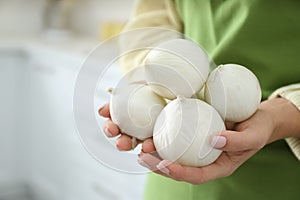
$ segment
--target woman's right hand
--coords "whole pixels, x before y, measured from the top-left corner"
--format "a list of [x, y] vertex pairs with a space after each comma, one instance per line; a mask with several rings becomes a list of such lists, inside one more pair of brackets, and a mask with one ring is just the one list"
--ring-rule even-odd
[[155, 148], [152, 141], [152, 138], [147, 139], [143, 141], [138, 140], [135, 143], [131, 136], [128, 135], [124, 133], [121, 133], [119, 128], [116, 124], [115, 125], [111, 119], [110, 113], [110, 109], [109, 104], [104, 104], [98, 111], [99, 115], [105, 118], [108, 118], [106, 122], [104, 123], [103, 130], [107, 136], [108, 137], [114, 137], [119, 136], [116, 141], [116, 146], [118, 150], [123, 151], [132, 150], [137, 144], [142, 143], [142, 151], [145, 152], [150, 152], [155, 151]]

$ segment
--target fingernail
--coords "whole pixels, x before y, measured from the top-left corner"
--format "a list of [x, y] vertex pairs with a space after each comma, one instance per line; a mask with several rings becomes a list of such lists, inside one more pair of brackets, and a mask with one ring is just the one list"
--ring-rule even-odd
[[143, 161], [144, 160], [138, 159], [137, 161], [140, 165], [149, 169], [150, 169], [150, 166]]
[[172, 164], [168, 161], [166, 160], [162, 160], [164, 161], [158, 162], [160, 163], [156, 166], [158, 170], [165, 174], [169, 175], [170, 173], [169, 168], [168, 170], [167, 165]]
[[226, 145], [226, 141], [227, 141], [226, 137], [222, 136], [214, 136], [211, 142], [211, 146], [215, 148], [222, 148]]
[[132, 149], [134, 149], [137, 145], [137, 139], [134, 137], [133, 136], [131, 140], [132, 144]]
[[105, 134], [109, 137], [112, 137], [113, 136], [109, 129], [106, 127], [104, 129]]

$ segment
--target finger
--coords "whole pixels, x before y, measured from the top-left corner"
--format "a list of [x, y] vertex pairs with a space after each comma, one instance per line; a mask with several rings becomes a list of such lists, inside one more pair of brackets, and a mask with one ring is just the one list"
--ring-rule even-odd
[[141, 152], [139, 155], [139, 159], [138, 162], [145, 167], [146, 167], [152, 171], [154, 171], [158, 170], [157, 167], [157, 166], [161, 161], [161, 159], [157, 153], [158, 152], [145, 153]]
[[221, 132], [221, 134], [217, 136], [214, 136], [211, 141], [211, 144], [214, 148], [219, 149], [225, 151], [230, 151], [235, 152], [240, 151], [244, 151], [258, 148], [258, 149], [262, 147], [263, 146], [261, 143], [260, 137], [257, 137], [256, 134], [246, 130], [246, 131], [239, 132], [235, 131], [227, 131]]
[[134, 138], [125, 134], [121, 134], [121, 135], [116, 141], [116, 146], [118, 150], [122, 151], [126, 151], [134, 149], [137, 145], [137, 144], [141, 142], [140, 140], [137, 140]]
[[110, 114], [109, 103], [106, 104], [99, 108], [98, 113], [99, 115], [103, 117], [110, 118]]
[[112, 120], [108, 119], [104, 124], [103, 129], [105, 133], [108, 137], [114, 137], [118, 135], [119, 135], [120, 131], [117, 125], [112, 122]]
[[149, 169], [151, 171], [163, 176], [171, 178], [167, 175], [168, 174], [157, 169], [157, 165], [161, 162], [161, 158], [159, 157], [157, 153], [144, 153], [142, 152], [139, 156], [138, 163], [142, 166]]
[[151, 138], [149, 138], [145, 140], [142, 144], [142, 152], [147, 153], [153, 152], [156, 151], [153, 141], [153, 139]]
[[176, 163], [172, 163], [169, 161], [164, 160], [159, 163], [157, 167], [158, 167], [161, 172], [167, 172], [167, 175], [173, 179], [179, 181], [183, 181], [188, 182], [192, 184], [200, 184], [223, 177], [229, 176], [236, 169], [236, 165], [233, 165], [226, 155], [224, 154], [218, 159], [225, 160], [218, 163], [216, 162], [207, 166], [201, 167], [190, 167], [181, 165]]

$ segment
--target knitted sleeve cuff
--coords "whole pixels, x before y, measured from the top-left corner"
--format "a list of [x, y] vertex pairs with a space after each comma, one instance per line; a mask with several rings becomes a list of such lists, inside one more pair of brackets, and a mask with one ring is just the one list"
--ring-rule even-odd
[[120, 58], [120, 64], [122, 72], [126, 73], [135, 68], [141, 65], [143, 65], [144, 59], [152, 48], [153, 48], [162, 42], [169, 40], [183, 37], [182, 32], [182, 23], [177, 12], [174, 4], [172, 0], [137, 0], [134, 8], [134, 12], [132, 17], [126, 25], [120, 37], [119, 44], [120, 49], [123, 54]]
[[[288, 100], [296, 106], [299, 110], [300, 112], [300, 83], [296, 83], [298, 84], [294, 84], [282, 87], [278, 89], [270, 95], [269, 99], [280, 97], [284, 98]], [[286, 138], [286, 140], [292, 151], [300, 162], [300, 138], [296, 137], [289, 137], [291, 138]]]

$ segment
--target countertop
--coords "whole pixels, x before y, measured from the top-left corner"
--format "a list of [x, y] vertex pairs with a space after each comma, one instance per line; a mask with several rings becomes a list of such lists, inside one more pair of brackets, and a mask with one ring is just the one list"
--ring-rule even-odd
[[52, 59], [51, 62], [55, 62], [56, 60], [60, 62], [65, 61], [71, 66], [78, 67], [97, 46], [101, 45], [105, 45], [107, 49], [117, 48], [115, 43], [109, 42], [102, 42], [98, 40], [84, 36], [80, 36], [72, 34], [61, 34], [53, 33], [49, 34], [44, 34], [33, 36], [0, 36], [0, 51], [19, 52], [32, 56], [36, 57], [45, 57], [58, 58], [56, 59]]

